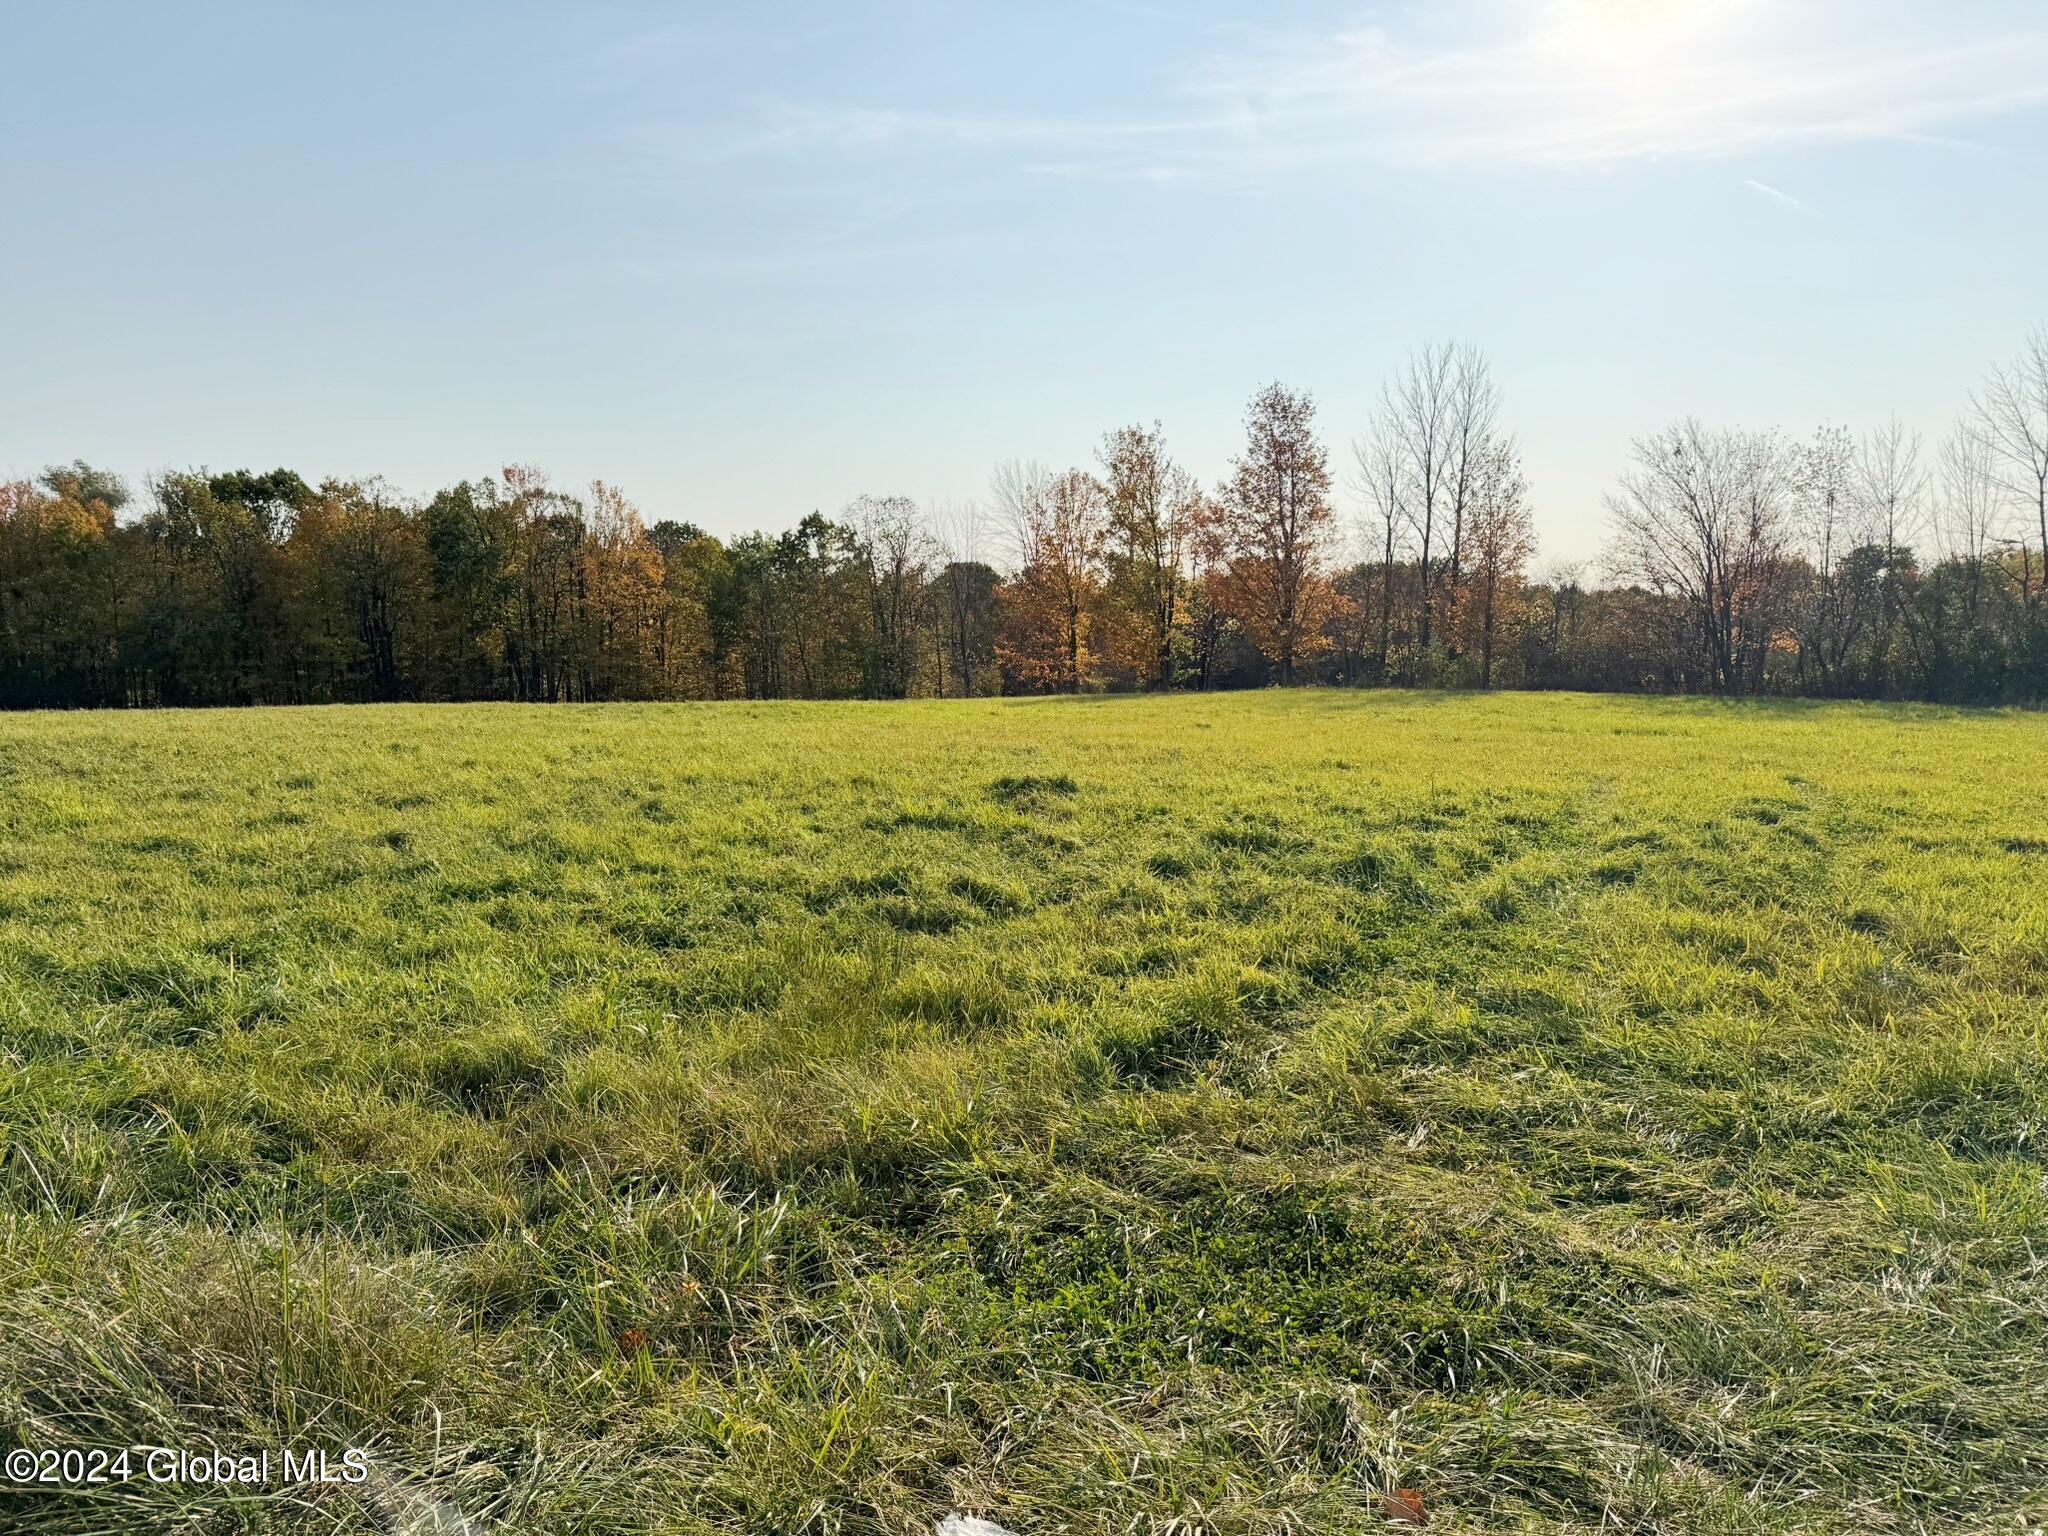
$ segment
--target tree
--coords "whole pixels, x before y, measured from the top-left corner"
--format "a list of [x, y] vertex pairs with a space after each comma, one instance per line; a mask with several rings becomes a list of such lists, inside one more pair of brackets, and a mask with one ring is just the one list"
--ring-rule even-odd
[[862, 635], [866, 606], [866, 583], [860, 569], [857, 541], [853, 531], [814, 512], [778, 541], [774, 569], [788, 649], [800, 696], [812, 698], [846, 697], [861, 693], [866, 675]]
[[550, 703], [575, 699], [581, 678], [577, 634], [582, 596], [583, 544], [587, 532], [582, 504], [573, 497], [552, 489], [546, 473], [535, 466], [513, 465], [504, 468], [503, 479], [516, 530], [512, 612], [507, 634], [506, 661], [516, 698]]
[[867, 619], [863, 652], [864, 693], [872, 699], [908, 697], [917, 674], [919, 641], [925, 618], [929, 575], [935, 555], [932, 538], [919, 522], [915, 503], [907, 498], [862, 496], [847, 509], [846, 519], [854, 531], [856, 558], [865, 594]]
[[1378, 565], [1365, 561], [1339, 571], [1330, 579], [1335, 601], [1324, 625], [1331, 680], [1349, 687], [1380, 680], [1374, 644], [1383, 606]]
[[1889, 669], [1891, 648], [1900, 612], [1899, 588], [1904, 573], [1914, 565], [1910, 543], [1921, 531], [1927, 482], [1921, 463], [1922, 439], [1894, 418], [1865, 438], [1858, 460], [1858, 477], [1871, 542], [1882, 550], [1882, 574], [1878, 589], [1878, 610], [1873, 658], [1873, 682], [1882, 690]]
[[1366, 532], [1370, 547], [1376, 546], [1380, 553], [1378, 572], [1380, 591], [1377, 606], [1377, 674], [1380, 681], [1390, 679], [1397, 550], [1406, 513], [1405, 489], [1408, 459], [1398, 413], [1389, 399], [1372, 421], [1366, 436], [1354, 443], [1358, 488], [1372, 511]]
[[1490, 451], [1499, 411], [1499, 396], [1484, 355], [1471, 346], [1452, 343], [1428, 348], [1411, 359], [1405, 372], [1387, 385], [1364, 467], [1367, 483], [1388, 507], [1397, 507], [1412, 536], [1418, 568], [1416, 646], [1425, 665], [1437, 631], [1437, 614], [1446, 601], [1454, 601], [1463, 575], [1465, 529], [1482, 464]]
[[283, 550], [292, 613], [291, 644], [300, 693], [315, 698], [395, 700], [417, 692], [431, 596], [431, 560], [419, 521], [380, 484], [329, 481], [299, 507]]
[[289, 695], [290, 657], [277, 654], [276, 640], [281, 626], [278, 544], [300, 502], [311, 494], [291, 471], [256, 477], [243, 470], [215, 477], [203, 471], [167, 474], [153, 484], [155, 507], [141, 519], [140, 535], [147, 552], [144, 589], [145, 633], [139, 637], [137, 659], [163, 703], [248, 704]]
[[1100, 554], [1104, 523], [1103, 489], [1093, 476], [1079, 469], [1053, 475], [1033, 466], [1008, 465], [997, 473], [996, 496], [1008, 516], [1020, 559], [1016, 575], [1003, 589], [1004, 621], [997, 652], [1005, 669], [1023, 685], [1037, 691], [1077, 693], [1092, 681], [1095, 656], [1091, 645], [1096, 603], [1101, 590]]
[[50, 466], [39, 478], [39, 483], [52, 496], [85, 508], [102, 510], [110, 528], [114, 517], [130, 500], [130, 490], [125, 480], [117, 474], [99, 469], [80, 459], [66, 465]]
[[1000, 689], [994, 640], [1001, 618], [999, 573], [983, 559], [985, 521], [979, 506], [940, 507], [934, 517], [940, 567], [933, 581], [934, 615], [940, 659], [936, 691], [946, 697], [950, 675], [953, 691], [963, 698]]
[[649, 529], [649, 542], [660, 555], [667, 598], [659, 641], [659, 670], [667, 695], [695, 699], [718, 698], [736, 690], [733, 675], [741, 658], [733, 652], [733, 627], [720, 608], [731, 587], [731, 563], [721, 543], [692, 523], [663, 520]]
[[[1688, 420], [1640, 442], [1611, 496], [1610, 587], [1588, 586], [1574, 571], [1532, 581], [1529, 490], [1484, 356], [1466, 345], [1427, 347], [1390, 378], [1353, 448], [1367, 554], [1336, 573], [1328, 473], [1310, 399], [1273, 384], [1250, 401], [1244, 449], [1212, 496], [1172, 461], [1157, 422], [1106, 433], [1091, 471], [1004, 470], [989, 523], [972, 506], [924, 515], [904, 498], [858, 497], [837, 520], [813, 511], [787, 530], [720, 539], [687, 522], [646, 523], [622, 492], [601, 480], [572, 496], [523, 466], [410, 503], [376, 481], [308, 484], [288, 468], [162, 474], [136, 517], [121, 478], [79, 459], [0, 487], [0, 705], [223, 704], [343, 699], [845, 698], [1334, 681], [1420, 681], [2021, 701], [2048, 698], [2048, 329], [1979, 389], [1962, 424], [1931, 454], [1895, 419], [1861, 438], [1831, 427], [1793, 448], [1769, 432], [1714, 431]], [[984, 528], [1008, 525], [1014, 559], [984, 548]]]
[[1156, 423], [1151, 427], [1131, 426], [1107, 434], [1099, 452], [1105, 491], [1106, 533], [1104, 544], [1107, 606], [1114, 617], [1109, 636], [1114, 655], [1147, 689], [1171, 688], [1176, 676], [1175, 644], [1186, 611], [1190, 552], [1206, 503], [1193, 476], [1173, 463], [1167, 453], [1162, 428]]
[[496, 482], [488, 478], [476, 483], [465, 481], [436, 494], [420, 512], [421, 530], [429, 561], [429, 692], [440, 698], [500, 698], [512, 691], [510, 630], [519, 591], [521, 525], [519, 508], [500, 494]]
[[1220, 530], [1225, 554], [1224, 605], [1279, 670], [1281, 683], [1291, 685], [1299, 662], [1328, 643], [1321, 631], [1333, 596], [1322, 569], [1332, 516], [1326, 451], [1314, 434], [1314, 403], [1308, 393], [1292, 393], [1276, 382], [1254, 395], [1246, 417], [1247, 448], [1219, 493]]
[[2000, 481], [1995, 449], [1974, 423], [1959, 423], [1939, 451], [1936, 532], [1943, 559], [1959, 562], [1964, 567], [1964, 614], [1966, 624], [1973, 630], [1979, 622], [1984, 603], [1987, 573], [1993, 569], [1997, 551], [2003, 539], [2009, 503]]
[[1868, 543], [1866, 504], [1861, 494], [1857, 446], [1848, 432], [1840, 428], [1821, 428], [1809, 442], [1792, 451], [1788, 467], [1790, 508], [1812, 569], [1812, 582], [1796, 618], [1802, 663], [1811, 665], [1814, 682], [1822, 693], [1832, 694], [1844, 691], [1851, 655], [1871, 621], [1874, 593], [1860, 575], [1862, 563], [1848, 560], [1852, 551]]
[[1187, 629], [1190, 640], [1192, 667], [1197, 688], [1206, 691], [1217, 686], [1221, 678], [1221, 659], [1235, 628], [1224, 606], [1226, 579], [1227, 550], [1221, 510], [1212, 499], [1202, 515], [1193, 544], [1193, 571], [1189, 594]]
[[1759, 684], [1770, 637], [1771, 608], [1786, 546], [1787, 456], [1773, 433], [1711, 431], [1690, 419], [1634, 444], [1634, 465], [1607, 501], [1617, 537], [1612, 559], [1618, 574], [1680, 600], [1703, 655], [1710, 684], [1716, 692], [1737, 692]]
[[598, 479], [590, 484], [588, 530], [583, 546], [584, 572], [581, 588], [582, 693], [588, 698], [663, 697], [668, 689], [663, 664], [669, 598], [662, 556], [647, 532], [637, 507], [616, 487]]
[[126, 499], [125, 485], [80, 463], [45, 473], [39, 486], [25, 481], [0, 484], [0, 701], [24, 707], [125, 703], [122, 670], [122, 547], [117, 538], [113, 509]]
[[1466, 647], [1480, 652], [1480, 686], [1491, 688], [1501, 626], [1525, 579], [1527, 563], [1535, 554], [1535, 535], [1528, 502], [1528, 485], [1512, 442], [1495, 442], [1475, 464], [1472, 477], [1471, 507], [1466, 532], [1472, 602], [1460, 606], [1460, 616], [1472, 632]]
[[247, 508], [273, 543], [282, 544], [291, 531], [292, 520], [314, 502], [316, 494], [293, 470], [279, 468], [259, 474], [244, 469], [208, 476], [208, 489], [217, 500]]
[[2017, 501], [2028, 509], [2038, 537], [2043, 572], [2048, 574], [2048, 326], [2032, 332], [2016, 362], [1996, 370], [1973, 402], [1976, 423], [2001, 469], [2002, 481]]

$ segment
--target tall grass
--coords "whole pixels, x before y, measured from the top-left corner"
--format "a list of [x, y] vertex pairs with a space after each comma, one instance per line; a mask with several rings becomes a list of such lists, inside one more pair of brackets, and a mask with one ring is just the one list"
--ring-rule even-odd
[[0, 719], [0, 1440], [374, 1450], [369, 1486], [0, 1491], [0, 1525], [19, 1531], [911, 1532], [964, 1508], [1028, 1534], [1382, 1530], [1391, 1490], [1416, 1489], [1439, 1529], [1730, 1532], [1984, 1530], [2048, 1518], [2048, 812], [2048, 731], [2027, 715], [1618, 699], [1290, 693], [1247, 697], [835, 706], [361, 709]]

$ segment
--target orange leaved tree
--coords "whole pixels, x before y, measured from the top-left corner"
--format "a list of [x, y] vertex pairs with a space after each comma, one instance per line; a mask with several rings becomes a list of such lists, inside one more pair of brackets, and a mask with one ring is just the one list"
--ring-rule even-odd
[[1293, 393], [1276, 382], [1254, 396], [1246, 417], [1247, 445], [1219, 493], [1219, 533], [1225, 558], [1219, 599], [1260, 650], [1277, 666], [1282, 684], [1293, 683], [1297, 664], [1330, 644], [1322, 629], [1334, 595], [1323, 569], [1333, 518], [1327, 452], [1314, 433], [1314, 400], [1306, 393]]
[[1077, 693], [1093, 678], [1092, 626], [1101, 588], [1100, 554], [1103, 535], [1103, 488], [1092, 476], [1078, 469], [1051, 475], [1034, 467], [1009, 466], [998, 475], [997, 496], [1009, 518], [1020, 561], [1016, 576], [1001, 589], [1002, 623], [996, 650], [1003, 667], [1025, 686], [1039, 691]]

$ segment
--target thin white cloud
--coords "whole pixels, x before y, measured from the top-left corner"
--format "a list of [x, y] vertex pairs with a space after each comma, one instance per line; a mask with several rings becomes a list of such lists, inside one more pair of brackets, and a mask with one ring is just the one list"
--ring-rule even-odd
[[1274, 39], [1252, 55], [1211, 62], [1194, 82], [1198, 95], [1235, 106], [1262, 134], [1285, 143], [1356, 151], [1413, 163], [1600, 164], [1655, 157], [1721, 157], [1790, 144], [1923, 136], [1942, 126], [2048, 102], [2048, 25], [1997, 26], [1997, 12], [1964, 0], [1913, 9], [1857, 0], [1516, 0], [1487, 35], [1447, 43], [1375, 23], [1319, 39]]
[[1190, 119], [1101, 121], [1029, 115], [963, 114], [890, 107], [832, 106], [770, 98], [758, 101], [754, 120], [744, 129], [722, 133], [664, 128], [660, 138], [687, 157], [710, 162], [759, 156], [793, 155], [830, 151], [857, 153], [933, 146], [967, 150], [1013, 149], [1066, 150], [1103, 154], [1161, 139], [1190, 142], [1219, 125]]
[[1750, 177], [1745, 184], [1767, 199], [1781, 206], [1798, 211], [1804, 211], [1807, 205], [1800, 199], [1777, 188]]
[[2048, 103], [2048, 20], [2015, 21], [2015, 7], [1988, 0], [1686, 0], [1410, 1], [1391, 15], [1326, 34], [1237, 30], [1228, 50], [1189, 65], [1178, 98], [1150, 115], [963, 115], [898, 107], [850, 107], [771, 101], [745, 130], [693, 139], [701, 158], [802, 153], [875, 153], [921, 147], [973, 152], [1028, 151], [1033, 169], [1162, 180], [1249, 174], [1291, 163], [1366, 160], [1395, 164], [1606, 165], [1648, 158], [1724, 158], [1788, 145], [1885, 139], [1948, 142], [1942, 129]]

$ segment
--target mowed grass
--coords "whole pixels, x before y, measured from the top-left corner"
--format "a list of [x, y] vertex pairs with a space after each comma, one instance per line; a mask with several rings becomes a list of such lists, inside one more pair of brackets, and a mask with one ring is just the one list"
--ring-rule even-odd
[[1384, 1531], [1389, 1490], [1417, 1489], [1437, 1530], [1863, 1532], [2015, 1529], [2048, 1513], [2048, 722], [2032, 715], [1690, 701], [1289, 692], [1256, 696], [819, 706], [418, 707], [0, 718], [0, 1434], [9, 1443], [373, 1449], [367, 1487], [0, 1492], [7, 1531], [910, 1532], [963, 1508], [1030, 1535]]

